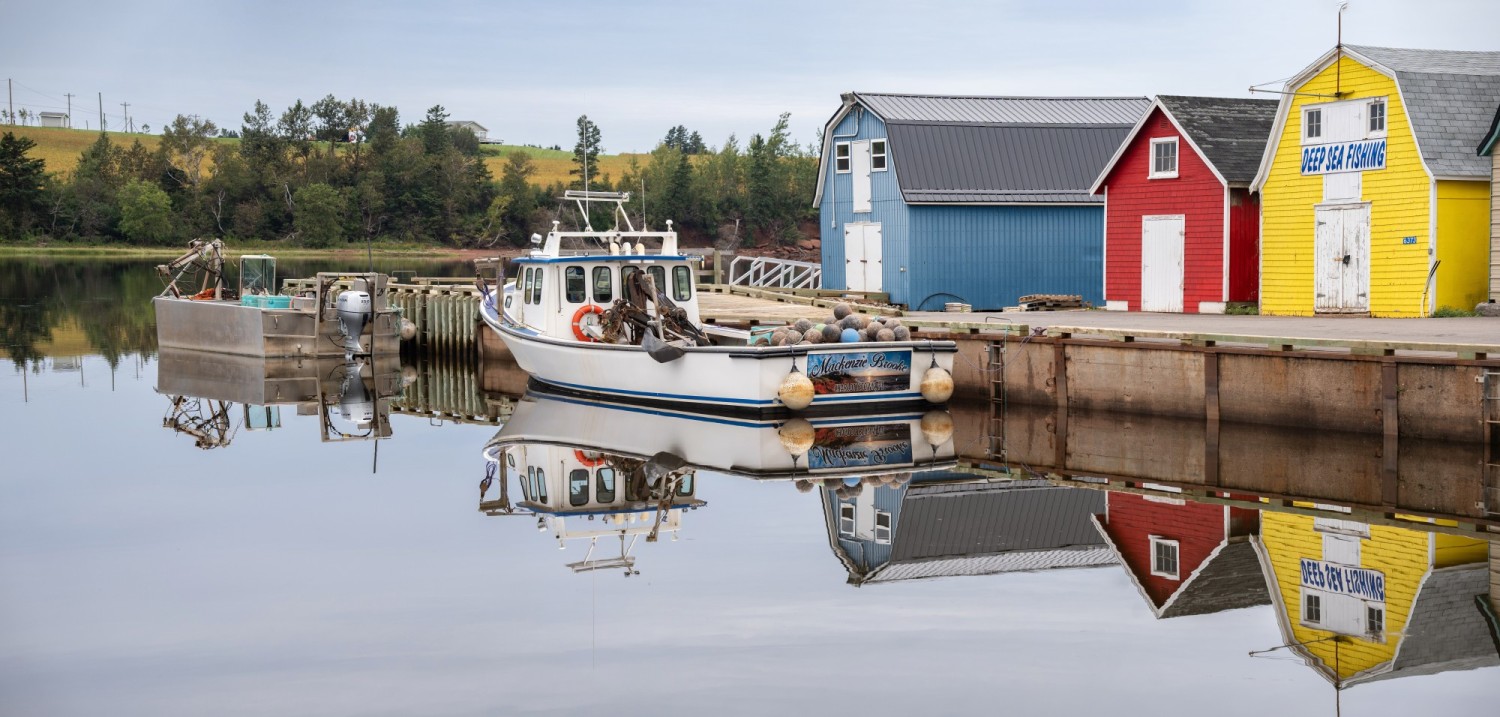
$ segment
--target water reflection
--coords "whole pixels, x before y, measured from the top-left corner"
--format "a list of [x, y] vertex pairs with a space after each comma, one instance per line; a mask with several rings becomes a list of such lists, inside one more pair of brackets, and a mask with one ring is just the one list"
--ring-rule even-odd
[[238, 430], [256, 431], [280, 429], [282, 407], [292, 407], [298, 415], [318, 416], [321, 442], [390, 438], [392, 431], [389, 419], [392, 398], [400, 395], [406, 384], [398, 360], [373, 358], [347, 362], [336, 358], [255, 358], [178, 349], [163, 349], [158, 357], [157, 392], [168, 398], [169, 407], [162, 423], [165, 428], [191, 437], [198, 448], [207, 449], [229, 446]]

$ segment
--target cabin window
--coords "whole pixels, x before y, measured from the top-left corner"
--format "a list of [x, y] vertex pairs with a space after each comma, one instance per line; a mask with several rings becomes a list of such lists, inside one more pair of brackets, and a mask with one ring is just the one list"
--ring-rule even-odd
[[885, 171], [887, 168], [887, 145], [886, 140], [872, 140], [870, 145], [871, 147], [871, 167], [872, 171]]
[[688, 301], [691, 297], [691, 273], [689, 267], [685, 266], [676, 266], [673, 270], [673, 298], [678, 301]]
[[546, 502], [548, 498], [545, 473], [544, 469], [540, 468], [536, 468], [536, 482], [537, 486], [536, 499], [541, 502]]
[[534, 270], [531, 268], [526, 268], [523, 274], [522, 292], [522, 299], [524, 303], [531, 303], [531, 294], [533, 279], [533, 274]]
[[694, 489], [694, 474], [688, 474], [681, 477], [676, 492], [677, 496], [685, 497], [692, 496]]
[[1178, 145], [1177, 138], [1151, 139], [1151, 153], [1152, 161], [1148, 179], [1174, 178], [1178, 176]]
[[590, 476], [589, 471], [585, 469], [575, 469], [569, 472], [569, 502], [572, 507], [584, 506], [588, 501], [588, 492]]
[[566, 301], [571, 304], [579, 304], [584, 302], [586, 297], [585, 274], [583, 267], [579, 266], [570, 266], [565, 269], [564, 276]]
[[1366, 605], [1366, 632], [1372, 635], [1379, 635], [1383, 633], [1384, 629], [1384, 608], [1371, 605]]
[[634, 275], [640, 271], [640, 268], [636, 266], [625, 266], [621, 268], [621, 274], [622, 296], [629, 296], [629, 288], [631, 285], [631, 280]]
[[615, 497], [615, 469], [608, 467], [600, 467], [596, 473], [597, 482], [596, 489], [596, 498], [598, 502], [605, 503], [613, 501]]
[[1149, 536], [1152, 559], [1152, 565], [1151, 574], [1175, 580], [1179, 579], [1179, 541], [1165, 539], [1155, 536]]
[[1320, 138], [1322, 135], [1322, 111], [1320, 107], [1317, 109], [1310, 109], [1305, 112], [1305, 138], [1310, 139]]
[[524, 491], [528, 499], [533, 500], [537, 500], [538, 490], [537, 492], [536, 481], [535, 468], [531, 466], [527, 466], [527, 474]]
[[537, 304], [542, 304], [542, 298], [543, 272], [539, 267], [535, 272], [530, 303]]
[[[668, 289], [665, 268], [659, 265], [647, 266], [647, 271], [654, 283], [655, 289], [659, 292], [665, 293]], [[656, 298], [652, 297], [653, 301]]]
[[850, 144], [847, 142], [840, 142], [835, 144], [835, 165], [836, 173], [851, 173], [851, 163]]
[[1368, 110], [1368, 129], [1370, 133], [1383, 133], [1386, 129], [1386, 103], [1384, 99], [1377, 99], [1370, 102]]
[[1305, 594], [1303, 598], [1303, 621], [1308, 623], [1315, 624], [1321, 623], [1321, 596], [1314, 594]]
[[612, 277], [612, 272], [609, 266], [598, 266], [593, 269], [593, 300], [600, 304], [608, 304], [613, 300]]
[[839, 531], [841, 536], [851, 537], [854, 535], [856, 527], [856, 508], [854, 504], [841, 502], [839, 505]]
[[886, 511], [876, 511], [875, 515], [874, 534], [874, 541], [878, 544], [890, 544], [892, 531], [892, 514]]

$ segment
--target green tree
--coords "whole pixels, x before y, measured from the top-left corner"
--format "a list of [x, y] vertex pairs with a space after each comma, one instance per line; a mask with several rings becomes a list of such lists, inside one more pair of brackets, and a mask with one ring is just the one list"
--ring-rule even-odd
[[134, 243], [160, 242], [167, 239], [172, 227], [172, 210], [171, 201], [166, 192], [154, 183], [132, 179], [121, 188], [118, 195], [120, 217], [119, 224], [121, 232]]
[[[417, 130], [423, 144], [425, 152], [430, 155], [440, 155], [452, 147], [452, 138], [447, 125], [448, 112], [440, 105], [435, 105], [428, 110], [426, 115]], [[477, 139], [475, 143], [477, 150]]]
[[499, 190], [495, 201], [500, 202], [498, 219], [501, 225], [495, 233], [504, 238], [509, 238], [513, 244], [524, 245], [528, 232], [528, 223], [538, 206], [536, 194], [531, 185], [530, 180], [535, 171], [535, 166], [527, 152], [515, 151], [507, 155], [499, 183]]
[[163, 132], [159, 147], [163, 157], [171, 169], [170, 176], [184, 186], [197, 187], [203, 179], [205, 161], [209, 156], [214, 145], [213, 138], [217, 132], [217, 126], [210, 120], [200, 120], [179, 114]]
[[35, 146], [35, 142], [25, 137], [16, 138], [12, 132], [6, 132], [0, 139], [0, 230], [4, 230], [6, 238], [16, 238], [31, 228], [44, 203], [45, 163], [43, 159], [26, 156]]
[[600, 129], [585, 115], [581, 115], [576, 121], [578, 139], [573, 150], [573, 162], [575, 166], [570, 171], [570, 176], [578, 177], [572, 184], [572, 188], [579, 189], [591, 188], [598, 173], [598, 155], [602, 150]]
[[343, 224], [347, 205], [345, 198], [336, 188], [322, 183], [312, 183], [298, 189], [294, 196], [294, 224], [300, 240], [307, 246], [318, 247], [330, 246], [342, 240], [344, 232]]

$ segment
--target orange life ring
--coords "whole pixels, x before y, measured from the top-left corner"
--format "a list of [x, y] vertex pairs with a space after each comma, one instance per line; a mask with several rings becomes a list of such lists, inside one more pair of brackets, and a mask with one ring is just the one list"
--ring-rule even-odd
[[572, 329], [575, 336], [579, 341], [592, 342], [598, 341], [584, 332], [582, 328], [581, 322], [584, 316], [590, 314], [603, 315], [605, 312], [603, 308], [597, 305], [589, 304], [581, 307], [573, 316], [571, 322]]
[[600, 454], [591, 451], [587, 452], [580, 449], [575, 449], [574, 454], [575, 458], [583, 465], [588, 468], [595, 468], [605, 464], [605, 458]]

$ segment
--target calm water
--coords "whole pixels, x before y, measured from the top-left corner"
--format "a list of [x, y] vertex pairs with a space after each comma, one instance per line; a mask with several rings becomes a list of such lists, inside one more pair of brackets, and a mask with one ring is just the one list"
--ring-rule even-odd
[[[725, 434], [694, 421], [617, 415], [589, 406], [517, 399], [515, 370], [408, 357], [403, 366], [377, 364], [362, 383], [340, 369], [309, 374], [323, 401], [268, 409], [165, 395], [205, 365], [157, 354], [148, 299], [161, 287], [146, 263], [0, 261], [0, 330], [7, 356], [0, 374], [0, 430], [7, 459], [0, 471], [0, 715], [656, 713], [1303, 715], [1356, 715], [1493, 714], [1500, 699], [1500, 650], [1477, 600], [1487, 595], [1489, 545], [1471, 538], [1276, 512], [1027, 482], [981, 482], [955, 471], [872, 473], [823, 485], [698, 471], [677, 503], [696, 507], [664, 514], [659, 542], [644, 540], [656, 512], [637, 513], [625, 561], [613, 536], [590, 543], [590, 531], [610, 532], [618, 514], [558, 518], [581, 487], [587, 511], [603, 500], [596, 470], [578, 484], [553, 473], [545, 500], [523, 467], [567, 462], [574, 446], [520, 441], [551, 422], [651, 454], [666, 440], [701, 448], [775, 437], [773, 428], [739, 427]], [[438, 420], [415, 412], [462, 404], [469, 415], [514, 415], [505, 454], [491, 444], [501, 426]], [[490, 458], [519, 457], [505, 488], [512, 514], [503, 514], [498, 475], [485, 487]], [[358, 418], [371, 405], [389, 439], [328, 441], [372, 432]], [[466, 274], [462, 267], [399, 265], [426, 274]], [[282, 276], [304, 275], [323, 267], [285, 262]]]

